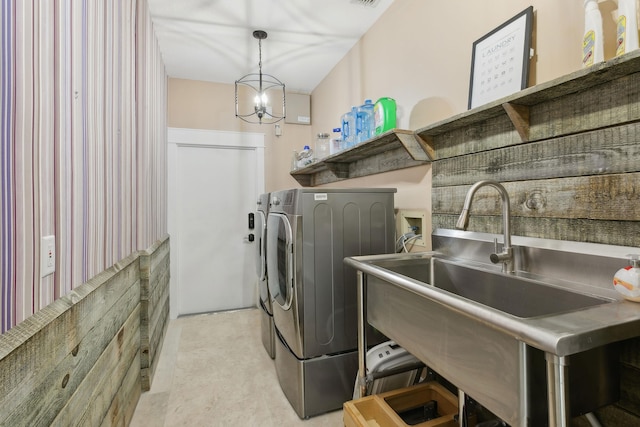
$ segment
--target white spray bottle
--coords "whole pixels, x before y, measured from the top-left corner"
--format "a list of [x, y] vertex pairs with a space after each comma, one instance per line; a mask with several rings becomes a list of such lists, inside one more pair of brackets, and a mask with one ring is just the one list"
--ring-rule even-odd
[[616, 57], [639, 48], [638, 35], [637, 10], [637, 0], [618, 0], [618, 10], [616, 46]]
[[582, 63], [583, 67], [588, 67], [604, 60], [603, 27], [603, 23], [597, 0], [584, 0], [585, 14], [585, 29], [583, 41], [583, 48]]

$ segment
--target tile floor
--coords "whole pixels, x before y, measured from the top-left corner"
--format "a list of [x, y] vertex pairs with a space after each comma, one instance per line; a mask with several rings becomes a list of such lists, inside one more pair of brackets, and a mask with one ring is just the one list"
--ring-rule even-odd
[[243, 426], [280, 427], [296, 426], [313, 427], [343, 426], [341, 410], [304, 420], [299, 419], [280, 389], [273, 362], [263, 348], [260, 336], [260, 313], [258, 309], [242, 310], [185, 317], [170, 321], [150, 391], [143, 393], [139, 401], [130, 426], [135, 427], [216, 426]]

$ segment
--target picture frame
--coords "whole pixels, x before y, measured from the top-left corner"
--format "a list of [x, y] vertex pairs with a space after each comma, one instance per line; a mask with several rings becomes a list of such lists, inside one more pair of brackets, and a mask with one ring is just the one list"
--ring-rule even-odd
[[471, 109], [503, 97], [510, 95], [527, 87], [528, 83], [533, 20], [533, 5], [529, 7], [479, 39], [473, 43], [472, 52], [468, 108]]

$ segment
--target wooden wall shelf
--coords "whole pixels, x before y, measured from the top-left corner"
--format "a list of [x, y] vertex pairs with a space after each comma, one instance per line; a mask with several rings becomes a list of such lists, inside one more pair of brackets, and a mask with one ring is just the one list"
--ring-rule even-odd
[[344, 151], [339, 152], [311, 165], [291, 172], [292, 176], [303, 186], [315, 186], [352, 178], [361, 177], [425, 164], [430, 162], [427, 144], [412, 131], [399, 129], [393, 129]]
[[[575, 119], [559, 107], [560, 100], [571, 100], [576, 111], [573, 115], [591, 110], [599, 114], [601, 99], [590, 97], [588, 92], [603, 85], [612, 86], [620, 85], [625, 78], [640, 71], [640, 49], [632, 52], [532, 87], [416, 130], [416, 135], [427, 144], [431, 160], [469, 154], [475, 152], [477, 144], [473, 142], [489, 134], [495, 135], [514, 130], [514, 142], [522, 143], [542, 140], [585, 130], [583, 126], [571, 128]], [[562, 129], [550, 127], [548, 123], [562, 121]], [[602, 124], [595, 119], [592, 128], [600, 128]]]

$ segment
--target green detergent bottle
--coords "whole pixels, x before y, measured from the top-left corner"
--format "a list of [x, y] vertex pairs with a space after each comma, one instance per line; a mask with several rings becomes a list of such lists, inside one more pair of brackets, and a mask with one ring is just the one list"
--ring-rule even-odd
[[374, 106], [374, 117], [375, 135], [379, 135], [389, 130], [396, 128], [396, 102], [394, 99], [387, 97], [379, 98]]

